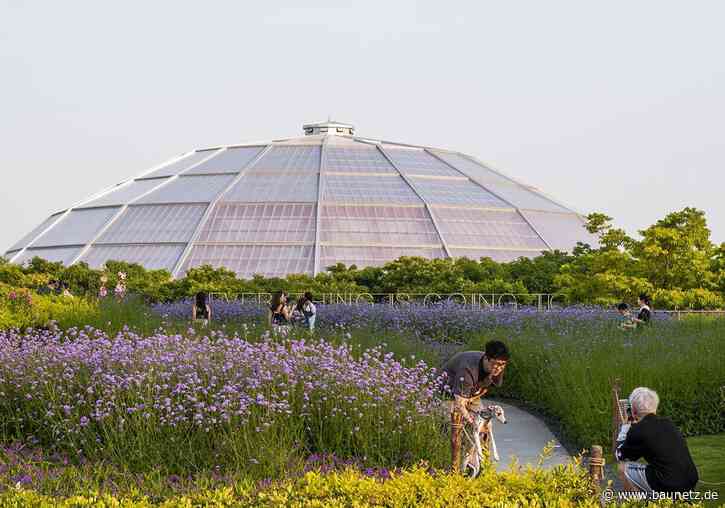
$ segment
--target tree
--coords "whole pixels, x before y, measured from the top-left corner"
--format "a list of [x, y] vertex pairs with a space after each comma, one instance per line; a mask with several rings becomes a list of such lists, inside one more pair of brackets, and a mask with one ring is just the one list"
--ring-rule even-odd
[[532, 293], [554, 293], [556, 289], [554, 282], [554, 277], [559, 273], [563, 265], [570, 262], [573, 258], [567, 253], [556, 250], [554, 252], [546, 251], [533, 259], [522, 257], [507, 264], [509, 276], [512, 280], [520, 281], [527, 290]]
[[553, 284], [569, 303], [576, 302], [609, 305], [622, 300], [631, 300], [637, 292], [649, 291], [651, 287], [647, 280], [636, 277], [636, 261], [627, 250], [636, 242], [621, 229], [612, 227], [612, 218], [600, 213], [592, 213], [587, 216], [586, 230], [598, 236], [599, 245], [597, 249], [581, 244], [577, 245], [568, 261], [562, 264], [558, 273], [553, 276]]
[[702, 288], [711, 289], [716, 286], [716, 278], [711, 269], [712, 257], [716, 250], [710, 239], [710, 234], [703, 211], [688, 207], [678, 212], [671, 213], [655, 224], [641, 231], [642, 239], [632, 245], [631, 252], [638, 259], [639, 275], [649, 280], [655, 287], [663, 289], [683, 289]]
[[626, 250], [632, 246], [633, 241], [626, 233], [623, 229], [613, 227], [612, 222], [613, 218], [601, 213], [592, 213], [587, 216], [587, 221], [585, 228], [591, 233], [598, 236], [600, 246], [599, 250], [603, 251]]
[[56, 279], [64, 269], [63, 262], [51, 262], [35, 255], [28, 263], [24, 270], [26, 273], [43, 274], [47, 274]]
[[92, 269], [84, 262], [79, 262], [63, 269], [58, 276], [60, 280], [68, 285], [71, 292], [77, 295], [82, 294], [96, 296], [100, 287], [100, 272]]
[[713, 249], [713, 253], [710, 270], [713, 275], [713, 284], [718, 292], [722, 294], [725, 298], [725, 241]]
[[360, 287], [364, 288], [364, 292], [375, 293], [383, 293], [383, 289], [385, 273], [382, 267], [366, 267], [356, 271], [353, 275], [355, 283]]
[[237, 279], [235, 272], [223, 267], [215, 268], [207, 264], [195, 267], [187, 271], [186, 276], [182, 279], [176, 281], [177, 287], [175, 292], [177, 296], [184, 296], [191, 295], [199, 291], [212, 292], [226, 292], [234, 294], [240, 292], [242, 282]]

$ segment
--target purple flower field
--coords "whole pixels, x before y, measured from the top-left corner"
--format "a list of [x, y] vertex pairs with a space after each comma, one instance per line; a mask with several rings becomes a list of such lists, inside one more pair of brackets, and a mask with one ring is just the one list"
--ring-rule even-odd
[[378, 347], [353, 355], [352, 346], [291, 339], [277, 342], [267, 337], [255, 342], [217, 332], [195, 338], [192, 328], [187, 336], [158, 334], [144, 338], [127, 331], [112, 338], [94, 328], [28, 333], [0, 332], [0, 430], [15, 440], [70, 454], [71, 458], [93, 457], [151, 464], [161, 461], [173, 465], [186, 459], [197, 466], [274, 467], [294, 454], [321, 452], [376, 457], [381, 464], [395, 464], [399, 458], [411, 453], [436, 432], [432, 415], [440, 382], [434, 369], [422, 362], [406, 365]]
[[[318, 305], [317, 325], [327, 330], [342, 329], [369, 328], [386, 332], [403, 332], [418, 339], [444, 341], [450, 340], [459, 341], [473, 333], [496, 328], [506, 328], [515, 333], [532, 327], [547, 331], [556, 330], [562, 333], [571, 328], [585, 326], [589, 328], [609, 327], [620, 318], [614, 310], [593, 306], [576, 306], [540, 311], [535, 307], [509, 307], [481, 308], [450, 303], [432, 305], [410, 304], [406, 305], [368, 304], [349, 305], [339, 304]], [[236, 301], [214, 300], [213, 311], [216, 320], [227, 322], [260, 323], [266, 318], [266, 307], [262, 304]], [[191, 304], [190, 300], [180, 302], [157, 304], [152, 307], [153, 312], [166, 318], [181, 320], [189, 319]], [[660, 321], [669, 319], [667, 314], [655, 313], [653, 319]]]

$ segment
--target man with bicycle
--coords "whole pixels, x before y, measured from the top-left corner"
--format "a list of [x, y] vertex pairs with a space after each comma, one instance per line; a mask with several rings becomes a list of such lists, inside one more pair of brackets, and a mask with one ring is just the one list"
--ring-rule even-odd
[[470, 411], [479, 411], [481, 407], [480, 398], [485, 396], [491, 386], [501, 387], [503, 380], [503, 373], [509, 359], [509, 352], [505, 344], [500, 341], [489, 341], [485, 346], [485, 351], [467, 351], [458, 353], [448, 360], [443, 367], [446, 377], [446, 392], [454, 397], [450, 404], [450, 414], [452, 426], [451, 444], [453, 471], [458, 473], [460, 466], [461, 442], [461, 434], [464, 422], [474, 424], [474, 417]]

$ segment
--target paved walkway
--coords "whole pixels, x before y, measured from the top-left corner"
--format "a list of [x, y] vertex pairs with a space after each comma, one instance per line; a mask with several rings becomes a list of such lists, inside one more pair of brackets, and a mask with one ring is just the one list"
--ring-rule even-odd
[[[559, 442], [541, 419], [523, 410], [505, 403], [489, 399], [489, 403], [498, 404], [504, 409], [507, 421], [505, 425], [495, 420], [494, 427], [494, 435], [496, 442], [500, 461], [494, 463], [499, 471], [507, 469], [511, 463], [512, 457], [516, 456], [520, 465], [529, 464], [536, 466], [538, 462], [540, 453], [549, 441], [555, 441], [555, 446], [552, 453], [543, 463], [541, 467], [548, 468], [569, 462], [571, 457], [564, 447]], [[464, 449], [467, 445], [464, 436]]]

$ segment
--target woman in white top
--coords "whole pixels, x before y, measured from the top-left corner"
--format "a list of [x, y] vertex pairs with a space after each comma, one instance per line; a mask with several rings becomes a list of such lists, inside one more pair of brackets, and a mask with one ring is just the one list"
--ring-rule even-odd
[[309, 331], [314, 331], [314, 329], [316, 318], [316, 308], [313, 302], [313, 298], [310, 292], [305, 292], [302, 298], [298, 301], [297, 308], [303, 315], [304, 317], [305, 324]]

